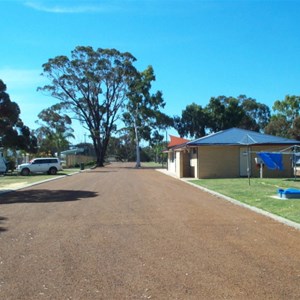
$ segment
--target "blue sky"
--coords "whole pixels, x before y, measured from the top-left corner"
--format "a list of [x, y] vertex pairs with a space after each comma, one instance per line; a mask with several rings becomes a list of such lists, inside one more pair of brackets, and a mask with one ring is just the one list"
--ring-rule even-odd
[[[238, 1], [164, 0], [71, 0], [67, 1], [44, 0], [0, 0], [1, 26], [0, 36], [1, 40], [0, 78], [6, 83], [11, 99], [19, 104], [21, 111], [21, 117], [27, 126], [35, 128], [38, 113], [57, 101], [36, 91], [37, 87], [47, 83], [40, 75], [43, 63], [58, 55], [68, 55], [78, 45], [106, 48], [115, 48], [121, 51], [128, 51], [137, 58], [136, 66], [140, 71], [152, 64], [157, 78], [152, 90], [162, 90], [166, 103], [165, 112], [170, 115], [180, 115], [185, 106], [194, 102], [203, 106], [207, 105], [211, 97], [220, 95], [233, 96], [244, 94], [272, 107], [275, 100], [282, 100], [287, 95], [300, 95], [300, 1], [252, 1], [242, 0]], [[83, 141], [84, 130], [77, 125], [75, 134], [77, 142]]]

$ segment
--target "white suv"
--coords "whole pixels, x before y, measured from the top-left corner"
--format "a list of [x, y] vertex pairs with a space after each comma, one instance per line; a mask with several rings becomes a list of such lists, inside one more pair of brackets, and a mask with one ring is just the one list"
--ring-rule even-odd
[[32, 160], [28, 163], [23, 163], [25, 164], [18, 165], [17, 170], [21, 175], [26, 176], [30, 174], [31, 173], [46, 173], [50, 175], [55, 175], [58, 171], [62, 170], [62, 166], [60, 160], [57, 158], [52, 158], [48, 157], [50, 158], [36, 158]]

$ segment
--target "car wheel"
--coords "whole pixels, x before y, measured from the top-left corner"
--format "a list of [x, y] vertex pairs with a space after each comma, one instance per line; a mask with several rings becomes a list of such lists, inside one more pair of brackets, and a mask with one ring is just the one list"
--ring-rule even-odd
[[57, 173], [57, 169], [53, 167], [51, 167], [48, 172], [49, 175], [56, 175]]
[[28, 176], [30, 172], [31, 171], [27, 168], [23, 168], [25, 169], [22, 169], [21, 174], [23, 176]]

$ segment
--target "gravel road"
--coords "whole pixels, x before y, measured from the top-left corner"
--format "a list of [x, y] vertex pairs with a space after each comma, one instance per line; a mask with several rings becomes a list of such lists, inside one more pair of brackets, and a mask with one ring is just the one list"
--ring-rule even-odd
[[134, 169], [130, 164], [121, 164], [84, 172], [10, 193], [0, 195], [0, 299], [49, 299], [53, 300], [76, 299], [218, 299], [300, 299], [300, 231], [211, 195], [185, 183], [151, 169]]

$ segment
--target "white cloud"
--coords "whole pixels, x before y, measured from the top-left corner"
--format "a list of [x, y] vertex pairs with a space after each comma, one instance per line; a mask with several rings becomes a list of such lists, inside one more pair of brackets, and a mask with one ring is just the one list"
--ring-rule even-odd
[[36, 69], [21, 69], [7, 68], [4, 68], [0, 69], [0, 77], [7, 86], [8, 90], [11, 89], [18, 89], [29, 88], [32, 86], [36, 85], [36, 87], [44, 82], [46, 80], [40, 75], [41, 71], [42, 70]]
[[88, 5], [90, 4], [65, 5], [57, 4], [57, 5], [49, 4], [44, 2], [30, 1], [26, 1], [24, 4], [27, 6], [36, 10], [51, 13], [65, 13], [69, 14], [76, 13], [91, 13], [108, 12], [117, 10], [118, 8], [109, 4], [96, 4]]

